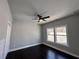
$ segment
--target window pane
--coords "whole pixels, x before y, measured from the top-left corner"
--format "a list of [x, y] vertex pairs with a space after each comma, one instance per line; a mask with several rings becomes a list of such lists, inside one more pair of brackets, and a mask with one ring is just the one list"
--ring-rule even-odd
[[49, 34], [47, 40], [51, 42], [54, 42], [54, 36], [51, 36]]
[[66, 30], [66, 26], [60, 26], [62, 27], [57, 27], [55, 28], [56, 38], [56, 43], [62, 44], [63, 45], [67, 45], [67, 35]]
[[47, 41], [54, 42], [54, 29], [52, 28], [47, 28]]
[[66, 26], [61, 26], [63, 27], [58, 27], [55, 29], [56, 33], [56, 35], [67, 35], [66, 32]]
[[59, 44], [67, 45], [67, 37], [65, 36], [56, 36], [57, 40], [56, 39], [56, 43], [61, 43]]
[[47, 30], [47, 34], [52, 35], [54, 35], [54, 29], [52, 28], [48, 28]]

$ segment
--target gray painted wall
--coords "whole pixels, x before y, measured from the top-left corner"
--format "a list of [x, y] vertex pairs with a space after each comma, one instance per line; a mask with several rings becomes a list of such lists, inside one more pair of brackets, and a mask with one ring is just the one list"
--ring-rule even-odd
[[13, 24], [12, 29], [11, 37], [10, 46], [10, 50], [20, 48], [26, 46], [40, 43], [40, 26], [34, 22], [31, 21], [27, 21], [28, 18], [30, 20], [30, 18], [26, 16], [25, 20], [26, 18], [26, 21], [20, 20], [13, 20], [13, 22], [12, 26]]
[[[67, 18], [65, 18], [58, 20], [54, 21], [50, 23], [42, 25], [42, 42], [43, 42], [52, 46], [53, 47], [55, 47], [69, 52], [79, 56], [79, 15], [75, 15]], [[68, 29], [67, 33], [68, 37], [67, 37], [69, 45], [69, 47], [65, 46], [59, 44], [53, 43], [48, 42], [46, 36], [46, 30], [47, 28], [56, 26], [65, 25], [63, 24], [67, 24], [67, 31]]]

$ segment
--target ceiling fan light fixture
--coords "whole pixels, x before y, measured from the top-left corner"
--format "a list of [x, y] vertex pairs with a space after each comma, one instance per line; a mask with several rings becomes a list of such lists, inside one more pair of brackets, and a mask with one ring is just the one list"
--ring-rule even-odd
[[42, 22], [45, 21], [41, 19], [39, 20], [38, 21], [38, 22]]

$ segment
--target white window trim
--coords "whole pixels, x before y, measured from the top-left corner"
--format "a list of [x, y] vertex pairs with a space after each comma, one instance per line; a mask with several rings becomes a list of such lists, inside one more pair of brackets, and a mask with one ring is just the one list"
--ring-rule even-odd
[[[47, 42], [53, 43], [64, 46], [69, 47], [68, 36], [67, 34], [68, 32], [67, 24], [63, 25], [53, 27], [50, 27], [54, 29], [54, 42], [48, 41], [48, 37], [47, 39]], [[56, 40], [56, 33], [55, 28], [58, 27], [62, 27], [65, 26], [66, 28], [66, 32], [67, 40], [67, 44], [63, 44], [59, 43], [56, 42], [57, 38]], [[47, 35], [48, 35], [48, 34], [47, 33]]]
[[[47, 37], [46, 41], [52, 43], [54, 43], [55, 39], [55, 33], [54, 36], [54, 41], [53, 42], [48, 40], [48, 33], [46, 29], [47, 34], [46, 38]], [[50, 27], [52, 28], [46, 28], [49, 29], [54, 29], [54, 27]]]

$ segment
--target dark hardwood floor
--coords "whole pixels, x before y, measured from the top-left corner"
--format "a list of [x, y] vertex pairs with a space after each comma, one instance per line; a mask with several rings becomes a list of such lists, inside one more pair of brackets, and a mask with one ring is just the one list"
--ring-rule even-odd
[[51, 48], [47, 46], [41, 44], [41, 45], [36, 46], [24, 49], [12, 52], [11, 52], [8, 54], [6, 59], [79, 59], [74, 57], [59, 51]]

